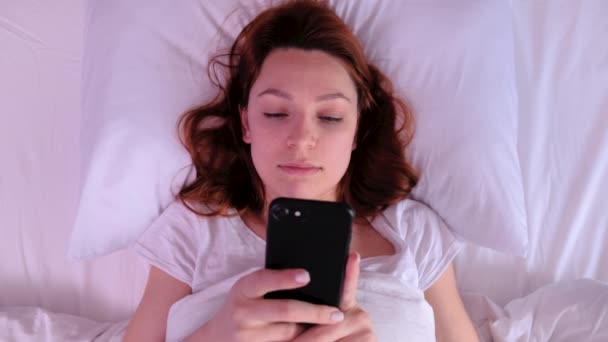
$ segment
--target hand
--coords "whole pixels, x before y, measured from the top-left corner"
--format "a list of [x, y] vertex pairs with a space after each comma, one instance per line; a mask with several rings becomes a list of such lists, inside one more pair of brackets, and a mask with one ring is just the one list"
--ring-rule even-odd
[[377, 340], [372, 330], [372, 325], [367, 313], [358, 306], [356, 300], [356, 294], [359, 272], [360, 257], [358, 253], [351, 253], [347, 263], [344, 287], [340, 308], [345, 316], [344, 320], [338, 324], [326, 325], [319, 325], [311, 328], [303, 333], [293, 340], [295, 342], [331, 342], [337, 341], [344, 342], [372, 342]]
[[337, 313], [338, 317], [343, 316], [337, 308], [328, 306], [318, 305], [296, 300], [270, 299], [262, 298], [266, 293], [279, 290], [299, 288], [305, 286], [310, 280], [308, 273], [303, 269], [275, 270], [262, 269], [244, 276], [236, 282], [230, 291], [225, 302], [216, 315], [191, 336], [191, 340], [216, 341], [245, 341], [249, 342], [264, 341], [290, 341], [304, 331], [304, 324], [318, 324], [330, 326], [337, 323], [330, 317]]

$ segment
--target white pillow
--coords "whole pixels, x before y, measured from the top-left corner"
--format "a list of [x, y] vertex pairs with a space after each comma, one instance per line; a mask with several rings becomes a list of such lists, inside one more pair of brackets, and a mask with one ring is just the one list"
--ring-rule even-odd
[[[480, 245], [516, 255], [525, 254], [527, 234], [522, 183], [516, 150], [517, 110], [510, 6], [505, 1], [359, 1], [337, 0], [330, 2], [358, 36], [368, 55], [393, 81], [400, 94], [413, 105], [417, 122], [416, 136], [407, 153], [422, 177], [412, 196], [432, 207], [458, 236]], [[68, 253], [75, 258], [98, 256], [129, 246], [174, 198], [176, 191], [185, 181], [190, 160], [177, 138], [176, 121], [184, 111], [216, 94], [208, 80], [206, 64], [219, 48], [228, 48], [240, 30], [266, 4], [264, 0], [227, 0], [221, 1], [173, 0], [89, 0], [83, 74], [82, 163], [82, 190], [79, 209]]]

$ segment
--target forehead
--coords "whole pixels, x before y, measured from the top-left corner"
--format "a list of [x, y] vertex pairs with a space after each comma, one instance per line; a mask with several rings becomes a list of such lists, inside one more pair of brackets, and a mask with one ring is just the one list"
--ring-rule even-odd
[[276, 49], [266, 57], [259, 74], [251, 90], [252, 93], [261, 92], [268, 88], [276, 88], [296, 96], [308, 94], [314, 96], [334, 92], [340, 92], [356, 101], [356, 87], [342, 61], [324, 52], [316, 50], [288, 49]]

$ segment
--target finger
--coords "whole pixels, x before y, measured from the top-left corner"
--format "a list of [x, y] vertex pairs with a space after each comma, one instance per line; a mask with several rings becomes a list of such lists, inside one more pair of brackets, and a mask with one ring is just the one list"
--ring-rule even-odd
[[298, 288], [306, 285], [310, 280], [309, 273], [302, 269], [276, 270], [262, 269], [246, 275], [237, 281], [234, 286], [236, 293], [246, 298], [250, 299], [259, 298], [272, 291]]
[[344, 314], [334, 307], [329, 306], [312, 304], [304, 301], [285, 299], [257, 299], [248, 303], [244, 308], [242, 314], [247, 317], [253, 317], [256, 321], [267, 323], [280, 322], [297, 323], [320, 324], [326, 325], [338, 323], [344, 319]]
[[255, 329], [248, 337], [250, 340], [276, 342], [291, 341], [302, 333], [306, 329], [303, 325], [295, 323], [274, 323], [272, 324], [263, 326]]
[[355, 341], [359, 341], [362, 337], [369, 338], [364, 341], [369, 341], [374, 339], [373, 331], [369, 317], [364, 311], [359, 308], [355, 308], [352, 312], [347, 313], [347, 318], [341, 324], [329, 325], [318, 325], [306, 331], [293, 340], [295, 342], [313, 342]]
[[369, 342], [376, 341], [376, 339], [372, 332], [368, 331], [362, 331], [360, 332], [340, 339], [336, 341], [339, 342]]
[[344, 285], [343, 290], [340, 306], [341, 311], [346, 311], [352, 307], [356, 306], [356, 296], [359, 273], [360, 255], [357, 253], [351, 253], [348, 259], [346, 268]]
[[291, 341], [294, 342], [333, 342], [338, 340], [344, 337], [349, 336], [350, 330], [352, 329], [351, 325], [347, 324], [340, 324], [336, 325], [318, 325], [311, 328], [301, 334]]

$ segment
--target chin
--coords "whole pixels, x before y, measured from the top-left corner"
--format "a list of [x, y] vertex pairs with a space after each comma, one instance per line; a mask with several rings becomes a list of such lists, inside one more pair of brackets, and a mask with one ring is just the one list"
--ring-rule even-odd
[[293, 189], [285, 191], [279, 193], [279, 197], [287, 197], [292, 198], [312, 200], [335, 201], [335, 198], [331, 196], [328, 196], [329, 191], [322, 191], [318, 190], [316, 191], [313, 189], [307, 188], [309, 189]]

